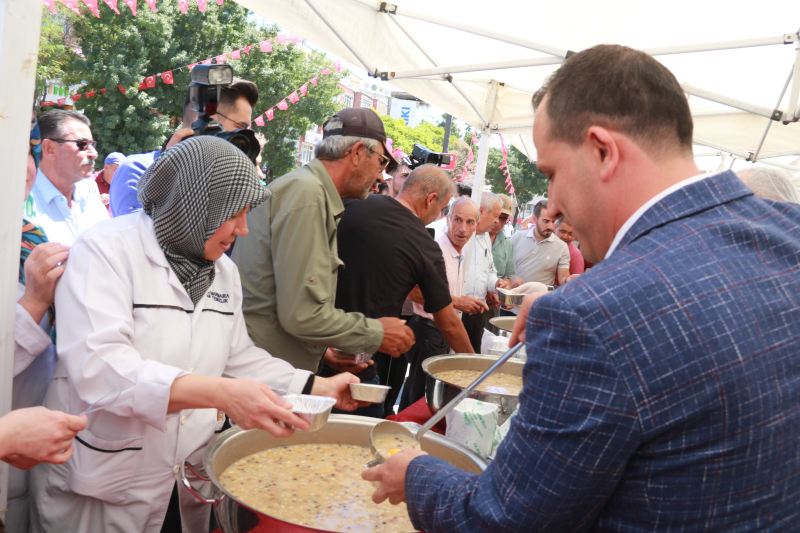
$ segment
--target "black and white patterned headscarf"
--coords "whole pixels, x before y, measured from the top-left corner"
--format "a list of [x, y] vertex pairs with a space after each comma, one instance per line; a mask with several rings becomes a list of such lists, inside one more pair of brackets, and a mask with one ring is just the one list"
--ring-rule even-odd
[[164, 152], [147, 170], [138, 183], [138, 197], [145, 213], [151, 217], [158, 241], [171, 267], [178, 277], [195, 305], [204, 295], [214, 280], [215, 274], [214, 262], [204, 259], [204, 245], [221, 225], [245, 207], [258, 205], [267, 199], [266, 190], [258, 181], [254, 165], [242, 151], [226, 141], [211, 136], [201, 136], [185, 140]]

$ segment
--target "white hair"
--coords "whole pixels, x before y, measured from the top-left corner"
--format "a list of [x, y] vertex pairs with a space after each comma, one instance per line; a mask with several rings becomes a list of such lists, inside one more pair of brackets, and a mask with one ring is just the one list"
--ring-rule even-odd
[[[331, 160], [336, 160], [343, 157], [348, 149], [359, 142], [362, 142], [368, 150], [373, 151], [378, 144], [377, 140], [368, 138], [353, 136], [331, 135], [317, 144], [315, 148], [315, 157], [320, 159]], [[323, 136], [326, 131], [343, 128], [342, 120], [337, 117], [333, 117], [324, 125]]]
[[752, 189], [757, 197], [782, 202], [787, 202], [800, 203], [796, 188], [788, 174], [781, 169], [759, 166], [745, 169], [735, 172], [738, 176], [748, 187]]
[[478, 207], [476, 203], [473, 199], [468, 196], [458, 196], [455, 200], [450, 207], [448, 214], [448, 219], [452, 220], [453, 213], [455, 212], [456, 207], [462, 204], [468, 204], [472, 205], [475, 209], [476, 215], [476, 219], [479, 215], [479, 211]]
[[495, 204], [499, 204], [502, 209], [502, 203], [499, 197], [495, 194], [490, 192], [485, 191], [481, 193], [481, 202], [480, 207], [482, 207], [487, 213], [493, 210]]

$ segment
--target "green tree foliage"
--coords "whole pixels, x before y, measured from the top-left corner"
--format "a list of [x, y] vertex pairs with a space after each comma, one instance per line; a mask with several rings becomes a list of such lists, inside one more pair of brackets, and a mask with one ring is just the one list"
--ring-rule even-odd
[[[82, 82], [80, 92], [98, 90], [94, 98], [77, 100], [76, 104], [92, 121], [92, 128], [101, 158], [113, 150], [128, 154], [159, 149], [181, 121], [182, 105], [191, 77], [185, 65], [276, 37], [277, 26], [260, 27], [249, 11], [233, 2], [226, 2], [221, 7], [210, 1], [206, 13], [190, 8], [186, 14], [181, 14], [177, 2], [159, 2], [157, 14], [141, 2], [136, 17], [120, 2], [120, 15], [116, 15], [100, 2], [101, 16], [97, 19], [84, 9], [86, 16], [76, 19], [73, 35], [80, 41], [86, 59], [74, 59], [64, 82]], [[273, 39], [273, 53], [263, 53], [256, 47], [250, 53], [229, 62], [236, 76], [256, 82], [260, 92], [259, 100], [253, 111], [254, 117], [266, 111], [332, 63], [321, 53], [305, 53], [294, 45], [277, 45]], [[261, 127], [253, 125], [254, 130], [263, 132], [268, 140], [262, 159], [274, 176], [279, 176], [296, 167], [297, 139], [313, 124], [320, 124], [339, 108], [334, 97], [339, 94], [338, 81], [341, 74], [335, 72], [318, 78], [318, 86], [309, 85], [308, 95], [286, 111], [275, 110], [275, 119]], [[158, 79], [155, 87], [140, 91], [137, 87], [144, 76], [173, 71], [174, 85], [168, 85]], [[125, 95], [116, 88], [118, 84], [126, 89]]]
[[70, 67], [72, 61], [76, 56], [76, 52], [71, 44], [73, 24], [78, 17], [64, 5], [59, 3], [61, 9], [54, 15], [49, 8], [43, 7], [35, 86], [37, 103], [41, 102], [46, 94], [47, 80], [62, 80]]
[[415, 128], [408, 127], [403, 120], [399, 118], [392, 118], [388, 116], [380, 116], [383, 122], [387, 137], [393, 139], [393, 148], [401, 148], [406, 154], [411, 154], [414, 143], [420, 143], [436, 153], [442, 151], [442, 144], [444, 137], [444, 128], [436, 126], [424, 121]]
[[[538, 169], [534, 162], [529, 162], [527, 156], [512, 146], [509, 145], [507, 161], [512, 182], [519, 205], [523, 206], [535, 196], [547, 194], [547, 179]], [[499, 148], [490, 148], [486, 172], [486, 183], [491, 185], [492, 192], [507, 194], [505, 176], [499, 167], [502, 163], [502, 153]]]

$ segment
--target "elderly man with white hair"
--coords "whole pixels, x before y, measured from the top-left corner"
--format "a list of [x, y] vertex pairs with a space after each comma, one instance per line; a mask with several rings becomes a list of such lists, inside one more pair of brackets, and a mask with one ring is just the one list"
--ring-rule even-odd
[[[499, 278], [493, 261], [491, 237], [489, 231], [498, 220], [502, 207], [501, 199], [493, 193], [484, 191], [481, 195], [481, 201], [479, 211], [479, 218], [474, 237], [464, 247], [464, 261], [466, 267], [463, 294], [481, 300], [494, 298], [497, 287], [510, 288], [509, 280]], [[469, 336], [475, 352], [480, 353], [480, 347], [484, 326], [483, 312], [488, 310], [488, 304], [476, 313], [462, 315], [462, 320]]]
[[764, 167], [758, 166], [737, 171], [736, 174], [744, 184], [754, 191], [755, 196], [773, 201], [800, 203], [797, 190], [789, 175], [781, 169]]

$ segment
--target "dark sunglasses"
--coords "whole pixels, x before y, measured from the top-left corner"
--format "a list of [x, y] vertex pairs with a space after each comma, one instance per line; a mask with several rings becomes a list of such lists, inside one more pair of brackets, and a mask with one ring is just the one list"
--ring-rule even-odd
[[79, 151], [83, 151], [87, 150], [89, 146], [95, 148], [97, 144], [97, 141], [85, 139], [72, 140], [64, 139], [52, 139], [46, 139], [59, 143], [75, 143]]

